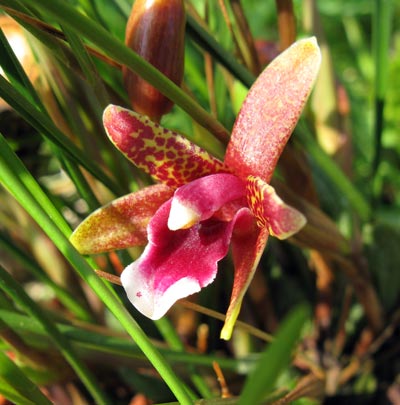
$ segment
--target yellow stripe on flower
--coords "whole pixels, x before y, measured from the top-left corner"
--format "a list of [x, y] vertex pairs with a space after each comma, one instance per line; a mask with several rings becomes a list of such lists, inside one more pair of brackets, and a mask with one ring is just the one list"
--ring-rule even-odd
[[299, 231], [306, 223], [306, 219], [303, 214], [294, 208], [286, 204], [277, 194], [274, 188], [258, 177], [250, 176], [247, 179], [246, 189], [247, 193], [247, 200], [249, 207], [256, 218], [257, 224], [260, 228], [267, 227], [270, 234], [280, 239], [286, 239]]

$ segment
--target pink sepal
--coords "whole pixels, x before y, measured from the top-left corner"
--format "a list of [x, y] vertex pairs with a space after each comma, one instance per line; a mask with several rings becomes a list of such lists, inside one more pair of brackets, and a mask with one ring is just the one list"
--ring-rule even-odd
[[235, 123], [225, 157], [225, 163], [235, 174], [244, 179], [250, 175], [258, 176], [265, 181], [269, 182], [282, 151], [295, 126], [305, 104], [319, 70], [321, 55], [315, 38], [308, 38], [297, 42], [273, 60], [261, 74], [251, 88], [242, 106]]
[[241, 307], [242, 301], [255, 272], [268, 239], [268, 230], [265, 228], [259, 228], [252, 214], [249, 209], [243, 208], [238, 212], [235, 226], [231, 241], [232, 251], [235, 269], [234, 280], [229, 307], [227, 311], [224, 325], [220, 335], [221, 339], [230, 340], [232, 332]]

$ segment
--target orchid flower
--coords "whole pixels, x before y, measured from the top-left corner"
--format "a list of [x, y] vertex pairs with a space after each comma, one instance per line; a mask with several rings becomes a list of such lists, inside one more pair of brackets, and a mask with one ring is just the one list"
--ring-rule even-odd
[[116, 147], [137, 166], [151, 175], [158, 183], [116, 200], [93, 213], [76, 230], [70, 239], [82, 253], [89, 254], [138, 245], [146, 245], [142, 255], [122, 272], [121, 281], [130, 301], [138, 310], [151, 319], [160, 319], [176, 301], [198, 291], [211, 283], [216, 278], [218, 262], [227, 255], [231, 245], [234, 268], [234, 280], [231, 299], [221, 337], [225, 339], [230, 338], [246, 290], [252, 278], [264, 249], [269, 235], [284, 239], [299, 231], [307, 220], [301, 213], [283, 202], [269, 183], [280, 155], [295, 126], [310, 92], [319, 68], [320, 52], [315, 38], [300, 40], [276, 58], [262, 73], [251, 88], [236, 119], [223, 163], [176, 132], [167, 129], [132, 111], [111, 105], [104, 111], [103, 121], [107, 134]]

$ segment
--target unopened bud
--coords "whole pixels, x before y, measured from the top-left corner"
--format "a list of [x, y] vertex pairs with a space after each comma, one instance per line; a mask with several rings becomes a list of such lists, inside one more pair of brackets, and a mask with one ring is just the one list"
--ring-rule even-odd
[[[127, 25], [125, 41], [126, 45], [159, 70], [176, 84], [180, 85], [183, 77], [184, 53], [185, 13], [183, 0], [135, 0]], [[133, 109], [139, 113], [149, 116], [154, 121], [159, 121], [162, 116], [171, 110], [173, 103], [157, 89], [129, 69], [124, 67], [123, 72], [124, 81]]]

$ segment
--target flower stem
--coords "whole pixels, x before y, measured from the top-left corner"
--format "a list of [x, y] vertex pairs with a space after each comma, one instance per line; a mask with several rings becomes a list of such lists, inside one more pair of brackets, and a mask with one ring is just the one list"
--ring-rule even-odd
[[296, 25], [294, 12], [293, 7], [293, 0], [276, 0], [276, 4], [278, 19], [278, 24], [280, 40], [280, 51], [282, 51], [289, 47], [296, 39]]

